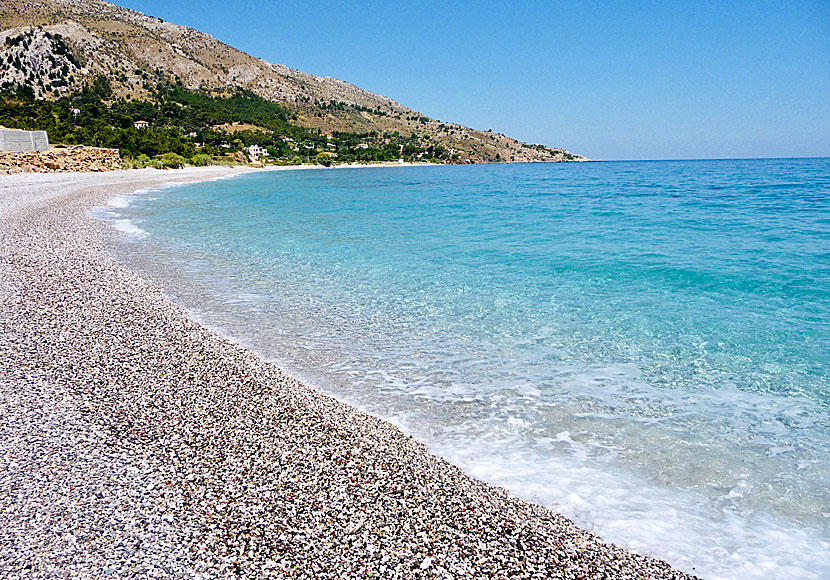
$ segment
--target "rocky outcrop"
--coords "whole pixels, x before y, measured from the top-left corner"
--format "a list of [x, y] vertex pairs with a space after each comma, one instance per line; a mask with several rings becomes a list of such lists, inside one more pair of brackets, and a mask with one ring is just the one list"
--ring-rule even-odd
[[77, 82], [76, 89], [82, 82], [80, 63], [71, 53], [60, 34], [47, 32], [40, 28], [25, 27], [14, 31], [0, 32], [0, 40], [3, 49], [0, 58], [0, 89], [14, 89], [20, 86], [30, 87], [34, 96], [39, 98], [69, 94], [72, 82]]
[[0, 152], [0, 174], [7, 174], [27, 172], [47, 173], [52, 172], [94, 172], [109, 171], [123, 168], [120, 155], [117, 149], [96, 148], [78, 145], [64, 148], [56, 147], [46, 151], [22, 152]]

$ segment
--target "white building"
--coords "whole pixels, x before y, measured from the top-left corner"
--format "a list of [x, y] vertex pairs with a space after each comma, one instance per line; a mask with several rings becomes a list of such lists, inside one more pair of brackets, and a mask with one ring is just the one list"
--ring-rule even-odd
[[258, 161], [262, 157], [267, 155], [267, 151], [259, 147], [258, 145], [254, 144], [247, 148], [248, 155], [252, 161]]

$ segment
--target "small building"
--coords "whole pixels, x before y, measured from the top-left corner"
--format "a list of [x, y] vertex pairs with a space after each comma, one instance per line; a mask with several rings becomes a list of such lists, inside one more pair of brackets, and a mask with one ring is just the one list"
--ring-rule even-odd
[[72, 108], [71, 111], [72, 116], [76, 118], [79, 116], [80, 116], [81, 111], [77, 108]]
[[252, 161], [258, 161], [262, 157], [267, 155], [267, 151], [259, 147], [258, 145], [254, 144], [247, 148], [248, 155]]
[[357, 145], [356, 144], [355, 149], [368, 149], [369, 145], [365, 143], [361, 143]]
[[150, 126], [149, 122], [141, 120], [139, 120], [134, 122], [134, 127], [141, 130], [146, 129]]

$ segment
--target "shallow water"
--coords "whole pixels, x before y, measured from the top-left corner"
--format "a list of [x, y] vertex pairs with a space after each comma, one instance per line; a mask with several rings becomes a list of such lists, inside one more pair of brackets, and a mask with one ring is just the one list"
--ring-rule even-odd
[[94, 212], [124, 232], [118, 255], [153, 278], [202, 321], [281, 364], [294, 375], [373, 414], [389, 419], [471, 474], [559, 511], [606, 538], [709, 578], [825, 578], [830, 574], [830, 159], [809, 159], [349, 169], [249, 174], [235, 179], [122, 196]]

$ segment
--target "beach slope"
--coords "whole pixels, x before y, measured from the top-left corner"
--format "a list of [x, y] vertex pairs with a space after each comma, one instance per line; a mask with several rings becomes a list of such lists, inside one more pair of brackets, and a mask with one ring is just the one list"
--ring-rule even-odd
[[359, 412], [295, 381], [261, 358], [202, 327], [152, 285], [114, 261], [107, 251], [108, 226], [85, 217], [87, 210], [114, 195], [171, 182], [230, 177], [234, 169], [206, 168], [167, 172], [148, 170], [94, 174], [22, 175], [0, 178], [0, 521], [0, 575], [7, 578], [97, 577], [260, 578], [691, 578], [661, 562], [605, 543], [553, 512], [511, 497], [504, 491], [470, 478], [388, 423]]

